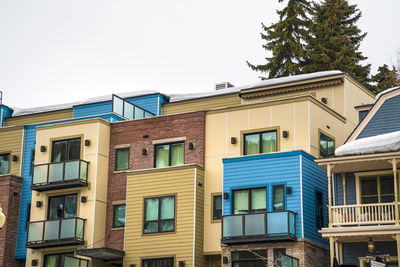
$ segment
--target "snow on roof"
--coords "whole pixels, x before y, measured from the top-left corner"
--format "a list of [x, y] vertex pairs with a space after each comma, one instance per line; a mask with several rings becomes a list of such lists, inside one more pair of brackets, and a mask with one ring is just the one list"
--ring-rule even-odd
[[341, 146], [335, 150], [335, 156], [342, 156], [359, 155], [377, 153], [400, 151], [400, 131], [398, 131], [389, 133], [370, 137], [363, 138], [352, 141]]
[[387, 93], [391, 92], [395, 90], [400, 89], [400, 86], [398, 86], [396, 87], [390, 88], [383, 91], [377, 95], [376, 96], [375, 100], [377, 101], [381, 96]]
[[198, 98], [216, 96], [235, 93], [239, 93], [239, 92], [251, 89], [276, 85], [287, 83], [296, 82], [306, 80], [319, 78], [341, 74], [344, 72], [336, 70], [330, 71], [324, 71], [290, 76], [278, 78], [270, 79], [248, 85], [229, 88], [212, 91], [199, 93], [181, 94], [170, 94], [170, 102], [175, 102], [194, 99]]
[[[31, 114], [35, 114], [39, 113], [55, 111], [74, 108], [72, 107], [79, 105], [91, 104], [106, 101], [112, 101], [112, 95], [111, 94], [91, 98], [78, 102], [68, 103], [64, 104], [52, 105], [39, 107], [27, 108], [18, 108], [12, 107], [14, 111], [12, 117]], [[115, 94], [123, 98], [129, 98], [158, 93], [156, 91], [150, 90], [143, 90], [141, 91], [137, 91], [121, 93]]]

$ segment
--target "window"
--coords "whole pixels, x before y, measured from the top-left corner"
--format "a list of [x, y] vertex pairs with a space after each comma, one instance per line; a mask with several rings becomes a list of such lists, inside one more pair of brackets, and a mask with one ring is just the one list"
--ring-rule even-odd
[[326, 135], [321, 132], [320, 133], [320, 139], [319, 137], [320, 143], [320, 156], [323, 157], [328, 157], [334, 155], [335, 151], [335, 140]]
[[155, 147], [155, 166], [156, 168], [161, 167], [172, 166], [183, 165], [184, 163], [184, 145], [183, 141], [178, 143], [174, 143], [157, 145]]
[[285, 194], [284, 189], [285, 189], [284, 185], [274, 185], [273, 188], [273, 210], [285, 210]]
[[49, 197], [48, 206], [48, 220], [62, 219], [65, 218], [72, 218], [76, 217], [77, 213], [77, 197], [76, 193], [71, 195], [66, 195], [51, 197]]
[[30, 173], [32, 176], [34, 167], [35, 159], [35, 150], [32, 150], [31, 155], [31, 166]]
[[363, 111], [359, 111], [359, 122], [360, 122], [364, 119], [367, 114], [368, 114], [369, 110], [361, 110]]
[[222, 214], [222, 195], [220, 194], [213, 194], [212, 197], [212, 222], [221, 220]]
[[254, 251], [233, 251], [231, 255], [232, 257], [232, 266], [235, 267], [263, 267], [267, 266], [268, 262], [268, 259], [267, 250], [256, 250]]
[[126, 215], [126, 205], [124, 204], [120, 204], [122, 205], [113, 205], [113, 228], [117, 228], [124, 227], [125, 225]]
[[67, 161], [74, 160], [80, 160], [81, 140], [82, 139], [78, 138], [76, 139], [62, 140], [58, 141], [54, 141], [52, 145], [52, 162], [54, 163]]
[[165, 197], [146, 198], [144, 201], [144, 233], [147, 234], [151, 233], [168, 232], [173, 232], [175, 229], [175, 196], [163, 196]]
[[9, 172], [10, 158], [10, 154], [0, 154], [0, 175], [4, 174], [8, 174]]
[[243, 214], [259, 212], [266, 211], [266, 187], [256, 188], [236, 190], [233, 191], [233, 214]]
[[68, 256], [73, 257], [73, 253], [71, 252], [72, 253], [56, 254], [51, 254], [45, 255], [44, 263], [44, 267], [59, 267], [63, 266], [62, 263], [63, 260], [65, 256]]
[[115, 170], [117, 171], [121, 170], [125, 170], [129, 169], [129, 165], [130, 149], [129, 147], [125, 148], [116, 149], [115, 162]]
[[380, 176], [366, 177], [361, 177], [361, 204], [376, 203], [386, 203], [394, 201], [394, 180], [392, 175], [384, 175]]
[[277, 151], [277, 131], [275, 130], [273, 131], [263, 132], [247, 134], [244, 135], [244, 155], [250, 155], [254, 154], [274, 152]]
[[27, 207], [27, 213], [26, 226], [25, 226], [27, 230], [27, 227], [30, 221], [31, 213], [31, 204], [28, 204]]
[[319, 191], [316, 191], [316, 227], [319, 229], [323, 228], [324, 224], [323, 215], [324, 215], [323, 210], [323, 193]]
[[174, 258], [161, 258], [159, 259], [148, 259], [142, 260], [142, 267], [173, 267], [174, 265]]

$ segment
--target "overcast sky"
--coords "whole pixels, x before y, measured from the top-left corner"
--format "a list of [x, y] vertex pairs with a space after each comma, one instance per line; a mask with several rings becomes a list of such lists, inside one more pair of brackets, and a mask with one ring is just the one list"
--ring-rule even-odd
[[[180, 0], [112, 0], [70, 0], [66, 1], [48, 0], [0, 0], [0, 89], [3, 93], [3, 104], [22, 108], [78, 101], [99, 95], [138, 90], [155, 90], [165, 93], [186, 93], [213, 90], [214, 83], [228, 81], [236, 85], [243, 85], [258, 81], [259, 74], [247, 68], [246, 60], [258, 64], [265, 63], [266, 51], [261, 47], [263, 43], [260, 37], [261, 21], [267, 25], [277, 21], [276, 9], [283, 7], [277, 0], [204, 0], [200, 1]], [[400, 49], [400, 37], [398, 33], [400, 0], [350, 0], [350, 3], [357, 3], [363, 14], [358, 26], [369, 35], [364, 39], [361, 49], [375, 72], [378, 65], [395, 63], [396, 51]]]

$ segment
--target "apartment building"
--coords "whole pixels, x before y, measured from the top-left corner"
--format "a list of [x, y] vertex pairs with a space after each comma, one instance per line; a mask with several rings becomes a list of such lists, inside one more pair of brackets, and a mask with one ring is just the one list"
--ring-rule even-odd
[[349, 136], [345, 144], [336, 150], [336, 156], [315, 161], [327, 170], [329, 199], [329, 224], [320, 231], [323, 237], [329, 239], [330, 249], [331, 266], [336, 262], [362, 267], [374, 265], [370, 262], [381, 262], [387, 266], [400, 266], [399, 256], [400, 249], [399, 198], [399, 168], [400, 156], [399, 152], [400, 112], [400, 86], [383, 92], [378, 96], [374, 105], [363, 107], [361, 111], [367, 110], [362, 116], [363, 120]]

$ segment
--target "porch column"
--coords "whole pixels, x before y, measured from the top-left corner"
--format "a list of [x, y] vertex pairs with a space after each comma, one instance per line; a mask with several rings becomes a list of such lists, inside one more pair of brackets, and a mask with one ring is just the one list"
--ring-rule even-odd
[[398, 194], [398, 190], [397, 173], [397, 166], [398, 160], [394, 159], [393, 158], [391, 162], [392, 164], [393, 171], [394, 185], [394, 191], [395, 197], [394, 195], [395, 201], [395, 224], [398, 225], [399, 223], [399, 217]]
[[327, 166], [328, 185], [328, 205], [329, 223], [329, 228], [333, 227], [332, 226], [332, 213], [331, 208], [332, 204], [331, 181], [331, 177], [333, 165], [329, 164]]
[[338, 242], [338, 258], [339, 264], [343, 264], [343, 242], [339, 241], [341, 242]]
[[396, 234], [395, 236], [397, 247], [397, 255], [398, 267], [400, 267], [400, 234]]
[[330, 249], [330, 266], [333, 267], [334, 261], [335, 248], [334, 243], [334, 237], [329, 237]]

